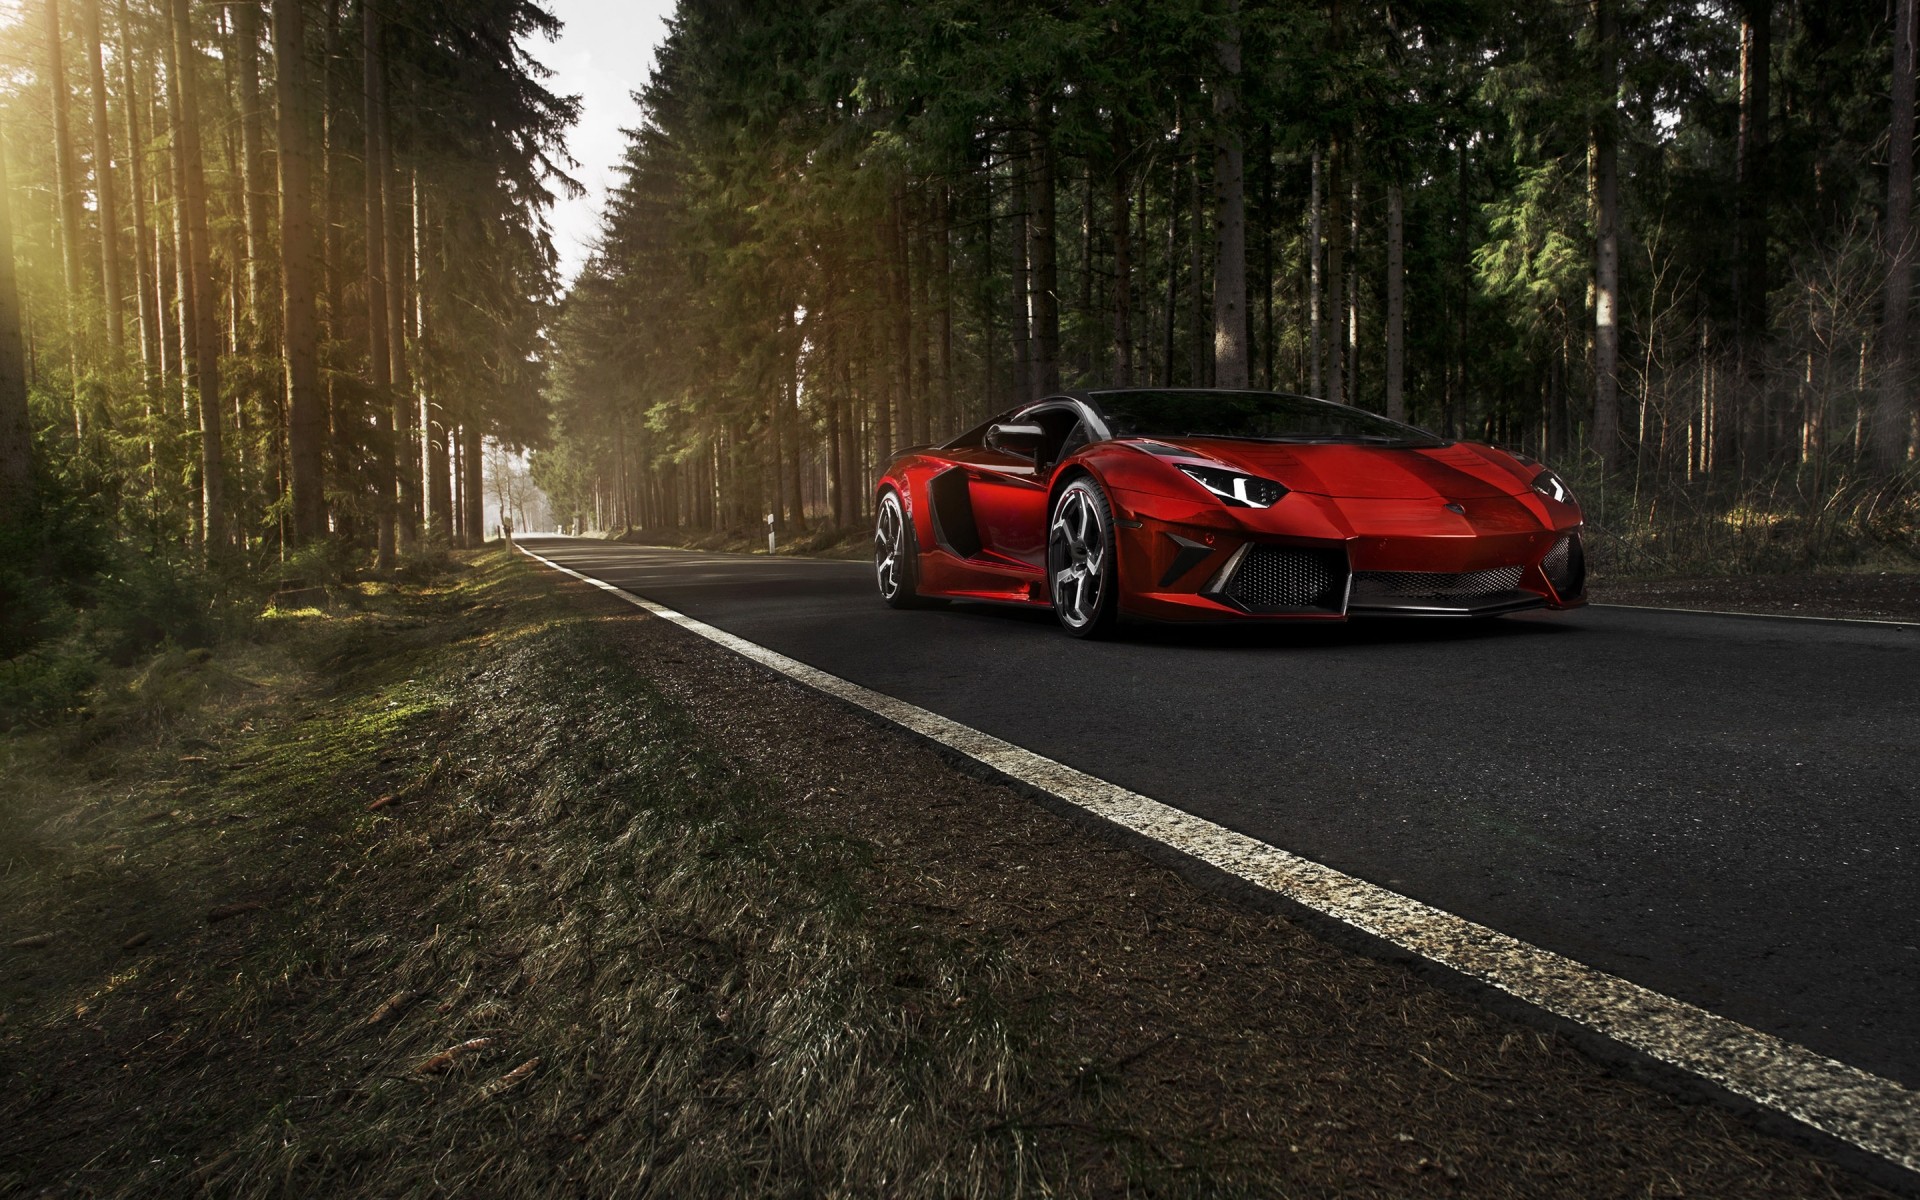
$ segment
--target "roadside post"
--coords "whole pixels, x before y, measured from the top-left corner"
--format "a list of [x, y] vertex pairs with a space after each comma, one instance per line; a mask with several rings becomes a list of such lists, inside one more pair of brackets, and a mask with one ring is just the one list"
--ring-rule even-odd
[[767, 538], [768, 554], [773, 555], [776, 551], [775, 514], [769, 512], [765, 518], [768, 529]]

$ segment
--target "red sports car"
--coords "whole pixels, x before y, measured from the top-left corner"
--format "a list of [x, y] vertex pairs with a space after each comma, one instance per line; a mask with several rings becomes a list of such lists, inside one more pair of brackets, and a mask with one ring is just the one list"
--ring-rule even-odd
[[903, 451], [877, 484], [875, 559], [880, 596], [896, 608], [945, 598], [1052, 607], [1065, 631], [1081, 637], [1109, 632], [1121, 618], [1164, 620], [1342, 620], [1353, 615], [1492, 616], [1536, 608], [1566, 609], [1583, 603], [1582, 511], [1559, 476], [1535, 461], [1484, 445], [1451, 441], [1352, 407], [1288, 394], [1204, 389], [1124, 389], [1067, 393], [1014, 409], [944, 444]]

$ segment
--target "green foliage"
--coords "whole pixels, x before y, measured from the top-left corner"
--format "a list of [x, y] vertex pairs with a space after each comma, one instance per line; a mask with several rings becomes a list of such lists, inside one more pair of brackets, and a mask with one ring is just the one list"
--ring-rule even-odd
[[[557, 314], [549, 391], [556, 439], [535, 470], [567, 510], [668, 527], [749, 528], [768, 510], [788, 521], [822, 514], [781, 494], [795, 473], [853, 494], [831, 518], [856, 517], [875, 466], [901, 445], [948, 436], [1031, 394], [1021, 355], [1043, 335], [1029, 261], [1057, 260], [1058, 372], [1068, 387], [1110, 383], [1121, 321], [1116, 215], [1128, 223], [1127, 319], [1134, 379], [1205, 385], [1211, 377], [1215, 139], [1232, 131], [1245, 145], [1253, 382], [1299, 392], [1326, 378], [1337, 315], [1357, 321], [1343, 400], [1385, 408], [1386, 190], [1404, 196], [1405, 394], [1409, 417], [1449, 435], [1501, 442], [1567, 464], [1592, 452], [1596, 138], [1619, 148], [1621, 460], [1662, 483], [1711, 474], [1722, 499], [1788, 473], [1816, 492], [1856, 465], [1852, 443], [1816, 434], [1853, 421], [1879, 386], [1860, 369], [1878, 355], [1876, 293], [1889, 36], [1882, 6], [1792, 4], [1774, 19], [1766, 163], [1741, 167], [1741, 8], [1681, 0], [1616, 0], [1617, 29], [1604, 47], [1593, 6], [1434, 0], [1395, 6], [1241, 6], [1237, 125], [1216, 114], [1217, 41], [1234, 23], [1226, 6], [1194, 0], [1028, 7], [981, 1], [814, 0], [799, 7], [688, 0], [660, 54], [604, 225], [600, 252]], [[1345, 243], [1338, 315], [1327, 254], [1309, 235], [1316, 162], [1324, 225], [1336, 170], [1352, 227], [1322, 232]], [[1766, 277], [1750, 279], [1736, 210], [1758, 193]], [[1057, 224], [1050, 246], [1034, 224], [1042, 163], [1051, 164]], [[1735, 317], [1757, 288], [1769, 299], [1765, 345]], [[1318, 331], [1309, 284], [1317, 256], [1322, 272]]]
[[76, 712], [100, 674], [100, 659], [84, 641], [76, 637], [56, 642], [44, 642], [24, 653], [0, 660], [0, 731], [28, 724], [38, 724]]

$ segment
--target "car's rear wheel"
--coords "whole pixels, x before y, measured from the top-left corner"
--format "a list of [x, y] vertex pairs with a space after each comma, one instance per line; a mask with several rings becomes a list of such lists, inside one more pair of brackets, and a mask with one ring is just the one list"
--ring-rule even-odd
[[876, 514], [875, 531], [875, 565], [878, 588], [884, 602], [895, 608], [910, 608], [921, 604], [917, 591], [917, 542], [898, 493], [890, 489], [882, 493]]
[[1093, 479], [1083, 476], [1068, 483], [1055, 501], [1049, 526], [1048, 547], [1049, 582], [1054, 611], [1063, 629], [1076, 637], [1096, 637], [1111, 633], [1118, 621], [1117, 577], [1111, 508], [1102, 490]]

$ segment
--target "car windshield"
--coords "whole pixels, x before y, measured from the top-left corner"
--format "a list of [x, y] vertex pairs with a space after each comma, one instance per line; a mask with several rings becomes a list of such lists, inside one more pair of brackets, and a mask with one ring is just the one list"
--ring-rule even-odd
[[1425, 430], [1395, 422], [1354, 407], [1288, 394], [1250, 391], [1143, 389], [1093, 392], [1092, 396], [1115, 437], [1213, 437], [1291, 442], [1327, 442], [1406, 446], [1438, 446], [1446, 442]]

